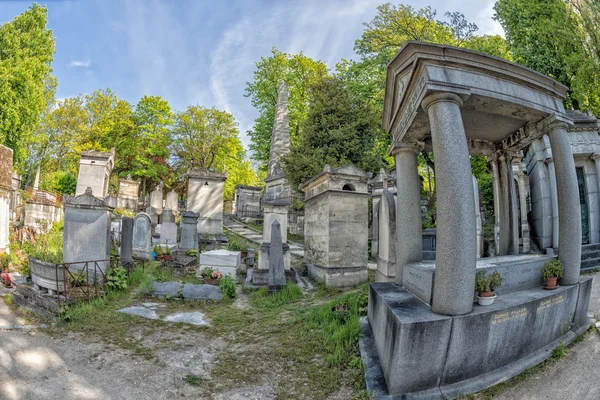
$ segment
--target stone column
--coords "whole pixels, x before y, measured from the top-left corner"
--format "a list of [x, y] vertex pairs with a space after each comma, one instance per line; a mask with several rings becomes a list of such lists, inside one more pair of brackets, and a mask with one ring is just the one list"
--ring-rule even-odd
[[558, 206], [557, 185], [555, 169], [553, 159], [551, 155], [544, 160], [548, 167], [548, 172], [550, 183], [551, 196], [552, 212], [552, 248], [558, 248], [559, 244], [559, 225]]
[[523, 247], [523, 253], [528, 253], [530, 249], [530, 230], [528, 221], [527, 216], [527, 186], [525, 182], [525, 177], [524, 172], [520, 171], [517, 176], [517, 180], [519, 188], [519, 197], [521, 216], [521, 228]]
[[493, 193], [494, 203], [494, 235], [495, 255], [500, 255], [500, 239], [499, 235], [500, 223], [500, 187], [499, 180], [498, 161], [496, 157], [489, 157], [489, 163], [492, 174]]
[[581, 257], [581, 214], [575, 165], [567, 132], [567, 124], [562, 122], [555, 122], [550, 125], [549, 138], [553, 156], [556, 160], [555, 169], [558, 202], [559, 230], [559, 258], [564, 266], [564, 274], [559, 283], [566, 285], [572, 285], [579, 282]]
[[511, 183], [509, 181], [509, 167], [507, 164], [505, 155], [501, 154], [498, 158], [499, 164], [499, 182], [500, 196], [499, 205], [500, 203], [498, 221], [499, 219], [499, 251], [498, 255], [509, 255], [511, 238], [510, 221], [510, 196], [509, 187]]
[[[437, 242], [436, 265], [432, 304], [432, 312], [448, 315], [460, 315], [472, 312], [476, 265], [476, 240], [475, 209], [472, 178], [467, 142], [461, 114], [462, 99], [454, 93], [435, 93], [423, 99], [422, 108], [428, 113], [436, 165], [435, 169], [437, 202]], [[406, 230], [400, 223], [398, 231]], [[405, 187], [399, 184], [399, 188]]]
[[134, 219], [129, 217], [122, 217], [121, 236], [121, 252], [120, 256], [121, 260], [121, 264], [124, 266], [130, 266], [133, 262], [133, 239]]
[[483, 234], [482, 220], [480, 204], [479, 197], [479, 190], [477, 178], [474, 176], [472, 176], [474, 193], [475, 208], [476, 216], [476, 224], [477, 240], [476, 249], [477, 258], [481, 258], [483, 255], [484, 235]]
[[402, 189], [397, 192], [396, 221], [396, 271], [395, 280], [397, 284], [402, 285], [403, 269], [406, 264], [421, 261], [422, 257], [422, 226], [420, 202], [421, 187], [418, 172], [417, 155], [421, 152], [421, 147], [414, 145], [395, 143], [391, 151], [395, 158], [397, 181], [397, 187]]

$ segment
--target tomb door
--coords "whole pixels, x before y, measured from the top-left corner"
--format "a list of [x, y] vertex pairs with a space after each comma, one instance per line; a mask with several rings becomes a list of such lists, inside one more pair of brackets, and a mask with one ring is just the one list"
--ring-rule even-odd
[[577, 181], [578, 185], [581, 213], [582, 240], [582, 244], [589, 244], [589, 217], [587, 199], [587, 192], [585, 182], [585, 176], [583, 168], [576, 168]]

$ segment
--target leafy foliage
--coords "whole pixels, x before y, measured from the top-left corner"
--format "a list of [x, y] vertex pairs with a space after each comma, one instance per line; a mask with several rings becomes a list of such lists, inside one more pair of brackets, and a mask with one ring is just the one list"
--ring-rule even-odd
[[53, 99], [56, 86], [56, 79], [50, 75], [55, 45], [51, 30], [47, 29], [47, 8], [35, 4], [26, 11], [9, 22], [0, 26], [0, 142], [13, 150], [14, 163], [17, 170], [23, 170], [28, 145], [32, 139], [32, 132], [39, 121], [44, 111]]
[[128, 285], [128, 274], [126, 269], [120, 266], [113, 269], [109, 269], [107, 275], [106, 284], [110, 290], [123, 290], [127, 289]]
[[480, 270], [476, 272], [475, 291], [480, 292], [493, 292], [497, 288], [501, 286], [503, 282], [503, 279], [498, 271], [494, 271], [489, 276], [486, 270]]
[[235, 298], [236, 294], [236, 287], [235, 282], [232, 277], [228, 276], [223, 276], [219, 281], [219, 287], [222, 294], [228, 298]]
[[303, 135], [293, 144], [289, 155], [282, 157], [284, 171], [291, 184], [295, 187], [311, 178], [322, 170], [325, 164], [335, 167], [351, 164], [368, 172], [375, 172], [382, 166], [383, 162], [375, 149], [375, 138], [383, 134], [379, 126], [379, 121], [369, 108], [363, 104], [354, 101], [350, 93], [339, 78], [326, 78], [311, 87], [311, 102], [306, 119], [303, 125]]
[[48, 233], [37, 237], [35, 241], [24, 242], [22, 246], [23, 251], [30, 257], [44, 262], [48, 262], [56, 264], [63, 262], [63, 236], [64, 222], [62, 221], [59, 223], [54, 224]]
[[551, 260], [546, 263], [543, 267], [541, 271], [542, 277], [545, 280], [552, 278], [559, 278], [563, 276], [563, 271], [564, 269], [562, 263], [559, 259], [554, 259], [556, 260]]
[[252, 157], [266, 167], [269, 156], [271, 138], [274, 121], [275, 108], [277, 100], [277, 87], [282, 80], [288, 84], [289, 96], [289, 114], [290, 134], [292, 142], [301, 136], [302, 123], [306, 117], [310, 100], [310, 87], [328, 75], [328, 68], [323, 62], [314, 60], [302, 54], [286, 54], [273, 47], [271, 57], [264, 57], [257, 63], [253, 81], [247, 83], [245, 96], [250, 98], [253, 106], [259, 111], [260, 115], [255, 121], [253, 128], [248, 133], [252, 141], [249, 148], [253, 153]]

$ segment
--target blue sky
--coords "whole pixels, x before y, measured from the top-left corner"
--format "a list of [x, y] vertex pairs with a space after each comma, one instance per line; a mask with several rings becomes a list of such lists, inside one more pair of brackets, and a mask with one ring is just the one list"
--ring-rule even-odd
[[[57, 98], [62, 98], [89, 93], [96, 89], [110, 87], [121, 98], [135, 104], [144, 95], [158, 95], [168, 100], [174, 109], [181, 110], [192, 103], [223, 109], [233, 113], [239, 124], [242, 141], [247, 147], [248, 141], [245, 132], [250, 129], [257, 114], [244, 94], [246, 81], [252, 80], [255, 63], [263, 56], [268, 56], [273, 45], [285, 52], [296, 53], [300, 51], [333, 67], [341, 58], [356, 59], [352, 44], [363, 32], [363, 23], [372, 19], [381, 0], [223, 0], [219, 1], [187, 0], [160, 1], [156, 0], [39, 0], [49, 8], [49, 27], [53, 30], [56, 42], [56, 51], [53, 68], [58, 80]], [[500, 25], [492, 20], [494, 0], [432, 0], [428, 2], [405, 0], [404, 3], [419, 8], [428, 4], [438, 11], [438, 19], [447, 11], [459, 11], [479, 26], [479, 34], [503, 34]], [[0, 0], [0, 24], [8, 21], [28, 8], [32, 2]]]

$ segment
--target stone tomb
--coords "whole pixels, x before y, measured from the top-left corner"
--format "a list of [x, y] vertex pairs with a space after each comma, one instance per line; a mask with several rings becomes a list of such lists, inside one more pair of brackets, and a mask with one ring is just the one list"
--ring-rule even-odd
[[247, 218], [259, 218], [261, 214], [261, 194], [262, 188], [260, 187], [240, 185], [236, 185], [235, 190], [235, 211], [236, 217], [244, 219]]
[[[467, 50], [441, 45], [407, 42], [388, 66], [383, 126], [394, 137], [390, 153], [395, 156], [397, 185], [397, 242], [395, 283], [372, 283], [369, 294], [368, 324], [364, 324], [361, 348], [367, 371], [367, 389], [385, 395], [426, 398], [454, 398], [478, 391], [516, 375], [547, 358], [558, 344], [566, 344], [588, 328], [592, 321], [587, 316], [592, 279], [580, 277], [581, 249], [581, 217], [576, 173], [567, 130], [573, 123], [565, 111], [563, 101], [567, 88], [548, 77], [504, 60]], [[534, 266], [528, 256], [519, 256], [518, 200], [512, 166], [514, 157], [546, 133], [549, 138], [556, 180], [559, 224], [559, 257], [565, 268], [557, 290], [545, 291], [534, 281], [544, 260], [541, 255]], [[504, 269], [506, 282], [492, 306], [474, 305], [474, 284], [478, 265], [475, 191], [469, 154], [487, 156], [494, 177], [494, 194], [497, 228], [498, 254], [513, 256], [488, 268]], [[422, 262], [422, 228], [417, 157], [421, 150], [434, 151], [437, 209], [435, 279], [427, 279], [432, 274], [413, 264]]]
[[236, 251], [220, 250], [212, 250], [200, 254], [200, 266], [197, 273], [199, 275], [201, 271], [204, 267], [209, 267], [220, 272], [225, 276], [229, 274], [229, 275], [236, 278], [236, 270], [241, 266], [241, 253]]
[[126, 209], [134, 212], [138, 211], [139, 193], [139, 187], [140, 183], [132, 179], [130, 175], [125, 179], [119, 179], [119, 189], [117, 197], [117, 207]]
[[197, 226], [198, 232], [201, 236], [205, 234], [212, 235], [223, 235], [223, 215], [224, 183], [227, 178], [227, 174], [219, 173], [206, 170], [193, 170], [188, 172], [188, 195], [186, 207], [187, 211], [199, 213], [198, 225]]
[[151, 233], [152, 229], [150, 216], [144, 213], [140, 213], [135, 216], [134, 222], [132, 251], [134, 258], [144, 260], [150, 260], [152, 257], [152, 242]]
[[336, 287], [351, 286], [366, 282], [368, 277], [367, 267], [368, 249], [368, 199], [367, 182], [370, 176], [353, 166], [346, 166], [333, 169], [327, 164], [324, 171], [299, 187], [305, 194], [305, 260], [312, 278], [329, 286]]
[[80, 156], [80, 163], [75, 196], [85, 194], [86, 188], [90, 188], [96, 197], [103, 199], [107, 196], [110, 176], [114, 165], [115, 151], [113, 147], [110, 152], [88, 151], [82, 152]]
[[[103, 200], [93, 196], [92, 188], [88, 188], [84, 194], [74, 197], [64, 204], [65, 209], [63, 243], [63, 255], [65, 263], [75, 263], [91, 261], [102, 261], [95, 264], [104, 272], [110, 263], [111, 236], [110, 234], [112, 209], [106, 206]], [[98, 271], [94, 273], [94, 263], [88, 265], [88, 278], [92, 279], [93, 275], [99, 275]], [[85, 268], [84, 264], [76, 264], [74, 268]]]

